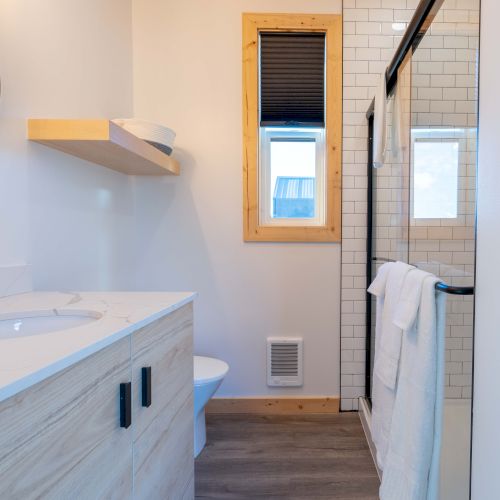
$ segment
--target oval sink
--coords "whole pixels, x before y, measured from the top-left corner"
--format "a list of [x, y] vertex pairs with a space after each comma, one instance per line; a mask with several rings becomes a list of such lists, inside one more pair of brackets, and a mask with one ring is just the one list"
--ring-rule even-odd
[[81, 311], [58, 315], [47, 313], [17, 313], [11, 317], [2, 314], [0, 321], [0, 339], [16, 338], [51, 333], [57, 331], [69, 329], [85, 325], [96, 321], [102, 317], [100, 313], [89, 311]]

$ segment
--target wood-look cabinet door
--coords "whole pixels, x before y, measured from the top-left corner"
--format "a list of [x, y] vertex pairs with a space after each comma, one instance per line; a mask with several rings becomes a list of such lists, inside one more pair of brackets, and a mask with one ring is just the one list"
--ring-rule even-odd
[[[193, 449], [193, 372], [192, 331], [193, 319], [192, 304], [188, 304], [159, 320], [136, 332], [132, 336], [133, 425], [134, 441], [133, 449], [134, 459], [134, 498], [139, 500], [154, 499], [190, 499], [194, 498], [193, 487], [194, 468]], [[151, 367], [151, 403], [149, 407], [142, 407], [142, 367]]]
[[0, 498], [9, 500], [42, 498], [47, 499], [126, 499], [132, 497], [132, 429], [120, 428], [119, 393], [119, 383], [130, 381], [130, 338], [125, 338], [47, 379], [0, 403]]

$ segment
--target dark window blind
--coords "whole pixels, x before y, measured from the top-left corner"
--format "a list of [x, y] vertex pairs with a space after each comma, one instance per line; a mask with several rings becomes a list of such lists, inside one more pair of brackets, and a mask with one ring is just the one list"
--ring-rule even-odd
[[325, 90], [325, 33], [260, 33], [260, 122], [262, 126], [271, 125], [295, 125], [324, 126]]

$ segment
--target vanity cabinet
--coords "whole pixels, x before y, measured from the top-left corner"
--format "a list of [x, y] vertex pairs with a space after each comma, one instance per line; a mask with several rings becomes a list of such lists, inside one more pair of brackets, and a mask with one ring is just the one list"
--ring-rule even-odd
[[120, 383], [130, 380], [130, 338], [125, 338], [49, 378], [0, 403], [0, 499], [56, 498], [60, 499], [79, 498], [107, 498], [126, 499], [132, 497], [132, 458], [131, 433], [119, 426], [118, 388]]
[[[166, 317], [135, 333], [132, 337], [132, 379], [133, 397], [132, 412], [134, 468], [134, 496], [139, 499], [173, 499], [194, 498], [193, 469], [193, 394], [192, 388], [193, 370], [192, 339], [192, 305], [187, 305]], [[142, 406], [143, 386], [142, 382], [143, 368], [151, 368], [151, 406]]]
[[[194, 499], [193, 426], [192, 307], [189, 303], [62, 371], [0, 403], [0, 498], [25, 500], [34, 498], [53, 499]], [[131, 382], [132, 390], [130, 427], [120, 427], [120, 384]], [[151, 405], [142, 407], [142, 367], [151, 367]]]

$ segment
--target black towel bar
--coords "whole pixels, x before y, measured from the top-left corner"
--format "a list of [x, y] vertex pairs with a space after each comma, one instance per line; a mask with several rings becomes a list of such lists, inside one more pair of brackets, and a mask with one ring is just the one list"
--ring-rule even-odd
[[[438, 290], [448, 294], [455, 295], [474, 295], [474, 286], [466, 286], [460, 287], [456, 286], [452, 286], [442, 282], [440, 282], [435, 285], [436, 290]], [[379, 257], [373, 257], [372, 261], [387, 262], [397, 262], [392, 259], [383, 258]]]

